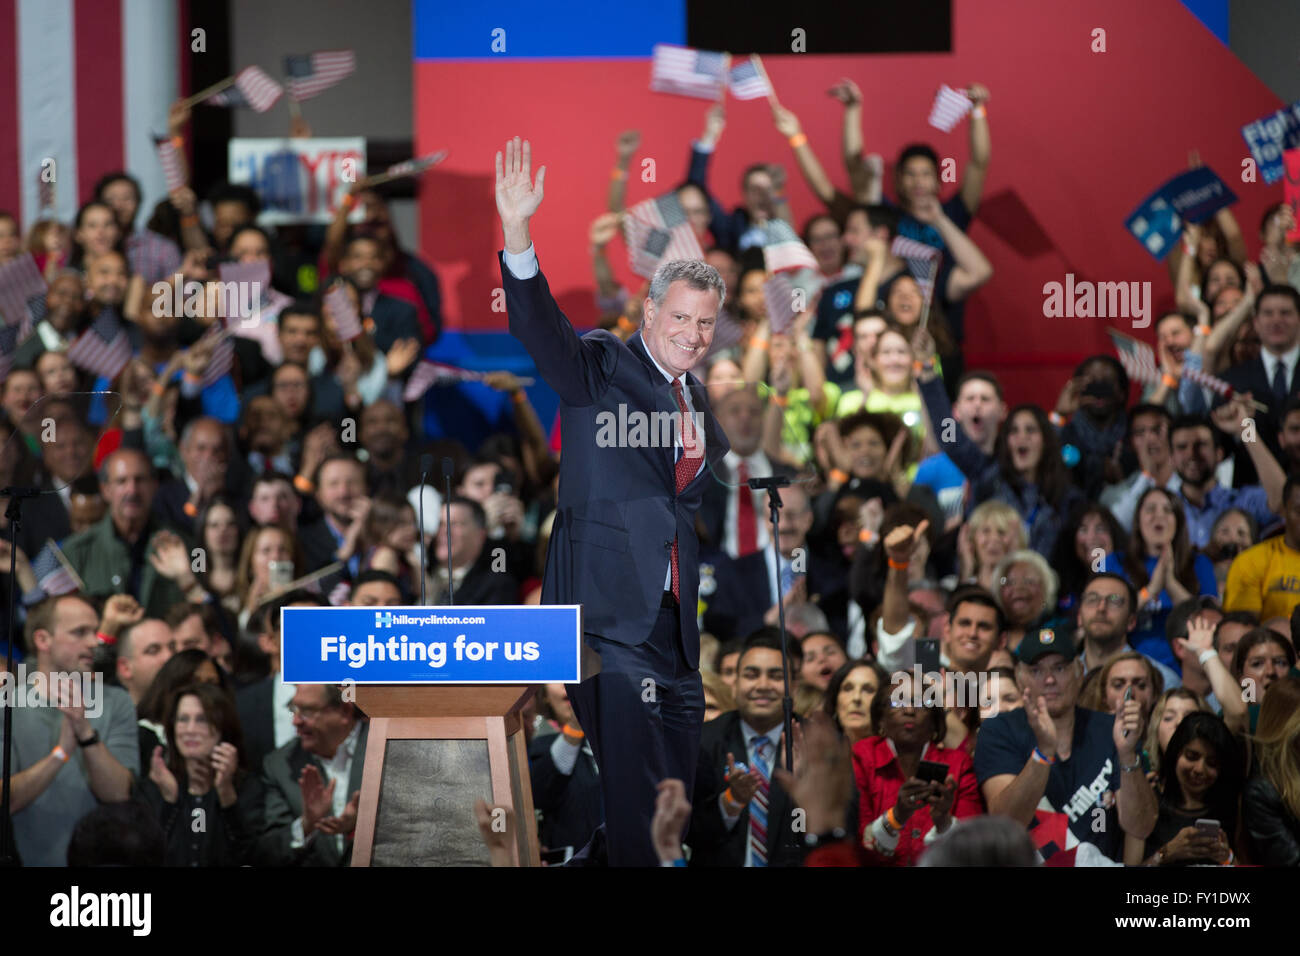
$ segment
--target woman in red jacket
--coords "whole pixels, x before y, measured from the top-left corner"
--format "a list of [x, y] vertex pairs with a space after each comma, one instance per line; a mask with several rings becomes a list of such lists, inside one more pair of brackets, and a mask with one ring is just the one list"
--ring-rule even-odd
[[[942, 744], [947, 729], [940, 688], [934, 687], [924, 696], [907, 672], [894, 673], [890, 688], [881, 688], [871, 702], [871, 725], [878, 733], [855, 743], [851, 751], [859, 799], [860, 814], [858, 838], [865, 850], [867, 866], [912, 866], [931, 842], [954, 826], [954, 821], [980, 815], [984, 810], [970, 755], [963, 749], [947, 749]], [[945, 764], [949, 769], [944, 783], [922, 781], [917, 774], [922, 760]]]

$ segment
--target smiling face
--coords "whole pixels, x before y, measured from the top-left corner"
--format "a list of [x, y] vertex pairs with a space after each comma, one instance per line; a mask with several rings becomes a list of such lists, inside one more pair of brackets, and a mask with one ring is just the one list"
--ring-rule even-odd
[[685, 215], [693, 231], [697, 237], [705, 236], [710, 226], [711, 216], [706, 195], [699, 187], [687, 184], [678, 189], [676, 194]]
[[1139, 531], [1149, 556], [1158, 555], [1163, 547], [1173, 542], [1178, 526], [1175, 507], [1169, 495], [1161, 489], [1154, 489], [1144, 496], [1139, 507], [1137, 518]]
[[886, 309], [900, 325], [910, 328], [915, 326], [919, 321], [924, 302], [923, 296], [919, 285], [913, 277], [905, 274], [899, 277], [891, 284], [886, 302]]
[[1211, 479], [1222, 453], [1215, 444], [1213, 434], [1209, 425], [1197, 425], [1176, 429], [1171, 436], [1172, 459], [1175, 470], [1182, 481], [1199, 487]]
[[1008, 567], [1004, 576], [999, 582], [1001, 601], [1009, 626], [1023, 627], [1038, 617], [1044, 611], [1045, 587], [1037, 569], [1032, 565], [1024, 563], [1014, 563]]
[[826, 275], [831, 275], [838, 271], [843, 261], [844, 253], [844, 246], [841, 240], [841, 232], [834, 219], [826, 215], [816, 219], [808, 229], [808, 246], [818, 263], [819, 270]]
[[1014, 549], [1016, 538], [1015, 529], [1009, 521], [1000, 517], [992, 517], [982, 521], [973, 529], [974, 549], [979, 568], [992, 569], [1007, 554]]
[[35, 370], [40, 378], [44, 391], [50, 395], [75, 391], [77, 384], [76, 369], [63, 352], [47, 352], [41, 354], [36, 361]]
[[1291, 296], [1284, 294], [1267, 294], [1262, 296], [1258, 302], [1254, 325], [1263, 347], [1278, 355], [1285, 353], [1300, 341], [1300, 315]]
[[89, 259], [86, 268], [86, 286], [94, 302], [102, 306], [120, 307], [125, 299], [128, 283], [128, 275], [126, 263], [122, 256], [110, 249]]
[[776, 726], [782, 718], [782, 699], [784, 691], [782, 656], [779, 650], [763, 647], [752, 647], [740, 657], [736, 681], [737, 708], [742, 719], [752, 727], [761, 732]]
[[716, 291], [694, 288], [684, 280], [677, 280], [669, 285], [661, 304], [657, 305], [648, 296], [644, 303], [645, 315], [642, 327], [642, 335], [650, 355], [673, 377], [677, 378], [694, 368], [704, 356], [712, 342], [720, 301]]
[[878, 337], [874, 358], [876, 370], [883, 388], [899, 390], [911, 387], [913, 353], [907, 339], [896, 330], [890, 329], [885, 331]]
[[1187, 322], [1180, 314], [1174, 313], [1163, 317], [1156, 323], [1158, 343], [1166, 349], [1174, 361], [1181, 364], [1186, 350], [1192, 346], [1193, 333]]
[[194, 695], [185, 695], [178, 701], [174, 729], [177, 748], [182, 758], [188, 760], [203, 760], [208, 759], [219, 742], [219, 732], [204, 710], [198, 697]]
[[1043, 454], [1044, 438], [1036, 417], [1026, 409], [1014, 414], [1007, 426], [1007, 446], [1012, 466], [1018, 474], [1031, 478], [1035, 475]]
[[742, 274], [739, 281], [739, 287], [737, 301], [741, 316], [749, 320], [756, 320], [766, 317], [767, 313], [766, 299], [763, 294], [763, 287], [766, 280], [766, 274], [763, 270], [751, 269]]
[[962, 601], [946, 620], [943, 639], [945, 652], [954, 669], [958, 671], [981, 671], [987, 668], [989, 658], [1001, 638], [998, 628], [996, 610], [986, 605], [972, 601]]
[[1081, 519], [1075, 538], [1075, 552], [1080, 561], [1090, 565], [1096, 551], [1100, 550], [1106, 554], [1114, 552], [1114, 544], [1108, 524], [1098, 512], [1090, 512]]
[[1208, 302], [1212, 302], [1225, 289], [1241, 290], [1241, 281], [1238, 272], [1229, 262], [1219, 261], [1211, 265], [1205, 278], [1203, 299]]
[[1242, 670], [1243, 681], [1252, 680], [1257, 688], [1261, 700], [1270, 686], [1285, 676], [1290, 665], [1287, 654], [1281, 644], [1272, 641], [1258, 644], [1251, 648], [1243, 663]]
[[859, 366], [873, 367], [876, 343], [880, 335], [887, 327], [887, 321], [882, 316], [867, 316], [856, 320], [854, 324], [854, 357]]
[[1157, 734], [1159, 747], [1161, 754], [1165, 752], [1174, 733], [1184, 718], [1191, 713], [1196, 713], [1199, 709], [1195, 701], [1183, 696], [1174, 696], [1166, 699], [1165, 704], [1157, 728]]
[[1193, 739], [1183, 749], [1179, 755], [1175, 770], [1179, 785], [1186, 800], [1195, 804], [1202, 804], [1206, 795], [1218, 779], [1219, 773], [1218, 755], [1211, 744], [1201, 739]]
[[110, 206], [97, 204], [87, 208], [82, 215], [80, 223], [75, 231], [75, 239], [82, 247], [87, 259], [98, 257], [112, 250], [120, 238], [120, 228], [114, 213]]

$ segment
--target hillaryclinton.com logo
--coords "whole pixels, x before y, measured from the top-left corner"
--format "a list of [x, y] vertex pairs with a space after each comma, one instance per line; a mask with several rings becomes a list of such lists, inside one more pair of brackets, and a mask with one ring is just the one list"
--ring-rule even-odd
[[377, 628], [392, 627], [393, 623], [393, 615], [391, 611], [380, 612], [376, 611], [375, 626]]

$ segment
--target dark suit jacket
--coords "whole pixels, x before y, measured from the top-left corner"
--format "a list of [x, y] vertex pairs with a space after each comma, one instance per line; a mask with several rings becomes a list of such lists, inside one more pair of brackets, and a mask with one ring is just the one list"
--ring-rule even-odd
[[[706, 624], [712, 633], [724, 639], [746, 636], [762, 627], [764, 614], [774, 605], [773, 582], [767, 563], [767, 548], [733, 561], [721, 560], [715, 566], [716, 592], [706, 614]], [[833, 563], [817, 552], [805, 546], [807, 565], [807, 595], [826, 615], [832, 630], [844, 639], [847, 626], [848, 569]]]
[[[725, 550], [725, 526], [728, 498], [731, 491], [730, 485], [735, 483], [737, 479], [724, 462], [719, 462], [716, 472], [712, 473], [714, 479], [705, 487], [699, 513], [699, 521], [708, 540], [709, 545], [721, 551]], [[773, 465], [773, 474], [794, 478], [794, 471], [787, 466], [778, 463]], [[756, 520], [760, 526], [765, 526], [768, 517], [766, 509], [756, 509]]]
[[[323, 779], [327, 781], [323, 767], [319, 759], [303, 750], [300, 741], [296, 739], [267, 755], [262, 765], [262, 786], [264, 794], [264, 816], [266, 827], [255, 849], [256, 866], [346, 866], [351, 860], [351, 840], [345, 840], [342, 854], [336, 847], [336, 840], [319, 833], [304, 846], [295, 850], [290, 848], [292, 823], [304, 812], [298, 780], [303, 769], [309, 762], [315, 764]], [[365, 760], [368, 725], [363, 721], [351, 767], [348, 784], [348, 795], [360, 790]]]
[[595, 830], [604, 820], [599, 777], [594, 759], [583, 750], [579, 754], [571, 774], [565, 775], [558, 771], [551, 756], [551, 749], [557, 738], [556, 733], [536, 736], [528, 748], [529, 764], [534, 805], [543, 816], [539, 831], [540, 842], [550, 850], [570, 846], [576, 849], [586, 845]]
[[[1237, 392], [1251, 392], [1254, 400], [1267, 406], [1267, 411], [1256, 411], [1255, 416], [1258, 436], [1280, 461], [1284, 460], [1280, 452], [1279, 437], [1282, 412], [1285, 402], [1274, 395], [1271, 383], [1268, 379], [1262, 357], [1257, 357], [1250, 361], [1230, 368], [1221, 375]], [[1238, 487], [1258, 482], [1257, 473], [1243, 445], [1238, 442], [1234, 472], [1234, 485]], [[1300, 362], [1297, 366], [1287, 389], [1287, 399], [1300, 394]], [[1213, 403], [1217, 406], [1223, 403], [1222, 397], [1217, 397]]]
[[377, 348], [385, 353], [389, 351], [395, 342], [401, 339], [412, 338], [423, 343], [424, 339], [415, 308], [410, 303], [382, 294], [378, 294], [369, 317], [374, 321], [373, 339]]
[[314, 571], [334, 562], [338, 544], [323, 517], [305, 526], [300, 526], [298, 536], [299, 542], [302, 546], [307, 562], [308, 571]]
[[634, 414], [650, 422], [641, 434], [659, 431], [651, 414], [679, 415], [671, 386], [650, 359], [639, 332], [626, 343], [600, 329], [580, 338], [557, 305], [541, 272], [527, 280], [515, 279], [501, 260], [510, 330], [532, 356], [542, 377], [558, 392], [565, 450], [562, 454], [558, 505], [549, 546], [541, 601], [545, 604], [582, 604], [585, 632], [623, 645], [636, 646], [648, 640], [659, 612], [673, 541], [678, 540], [680, 580], [680, 626], [688, 663], [698, 667], [699, 637], [696, 615], [699, 546], [694, 519], [711, 472], [730, 447], [711, 412], [704, 386], [694, 375], [686, 375], [694, 410], [703, 423], [706, 464], [680, 495], [676, 493], [673, 442], [639, 442], [630, 425], [624, 441], [618, 435], [619, 422]]
[[[750, 812], [748, 806], [730, 830], [724, 824], [718, 798], [726, 790], [725, 773], [728, 752], [733, 754], [737, 762], [747, 762], [747, 746], [743, 736], [739, 711], [733, 710], [705, 723], [702, 730], [699, 762], [696, 773], [690, 822], [686, 843], [691, 849], [690, 866], [713, 866], [744, 867], [747, 852]], [[793, 800], [783, 789], [773, 782], [769, 790], [767, 858], [769, 865], [797, 865], [800, 851], [794, 829]], [[779, 726], [770, 733], [774, 742], [782, 734]]]
[[237, 710], [242, 730], [247, 760], [247, 766], [255, 770], [261, 767], [266, 756], [275, 750], [274, 719], [274, 685], [279, 675], [271, 674], [253, 683], [237, 689], [235, 695]]
[[[482, 605], [517, 604], [519, 600], [519, 581], [507, 571], [493, 571], [493, 542], [489, 540], [472, 566], [455, 590], [454, 595], [456, 605]], [[434, 605], [448, 604], [445, 587], [434, 598]]]

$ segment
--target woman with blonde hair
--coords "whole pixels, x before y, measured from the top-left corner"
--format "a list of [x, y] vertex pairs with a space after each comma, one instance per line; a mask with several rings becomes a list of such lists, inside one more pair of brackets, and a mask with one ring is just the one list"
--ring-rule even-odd
[[1157, 698], [1151, 713], [1144, 749], [1150, 760], [1152, 774], [1159, 774], [1161, 762], [1171, 739], [1179, 724], [1188, 714], [1199, 712], [1214, 713], [1201, 695], [1185, 687], [1175, 687], [1166, 690]]
[[1261, 706], [1258, 726], [1253, 738], [1259, 769], [1243, 789], [1242, 814], [1253, 864], [1269, 866], [1300, 866], [1300, 677], [1290, 674], [1273, 685]]
[[994, 571], [992, 592], [1006, 619], [1006, 647], [1014, 653], [1028, 628], [1036, 621], [1056, 607], [1058, 584], [1057, 575], [1038, 552], [1025, 548], [1006, 555], [997, 565]]
[[959, 532], [958, 541], [960, 584], [976, 584], [992, 592], [996, 591], [995, 574], [998, 565], [1007, 554], [1027, 548], [1028, 534], [1024, 522], [1014, 507], [1000, 500], [988, 500], [974, 509]]
[[283, 527], [271, 525], [256, 529], [246, 536], [237, 567], [236, 578], [236, 590], [240, 604], [239, 623], [241, 628], [245, 627], [250, 617], [266, 598], [283, 586], [271, 576], [271, 564], [277, 562], [292, 562], [291, 581], [305, 574], [307, 563], [302, 548], [294, 534]]

